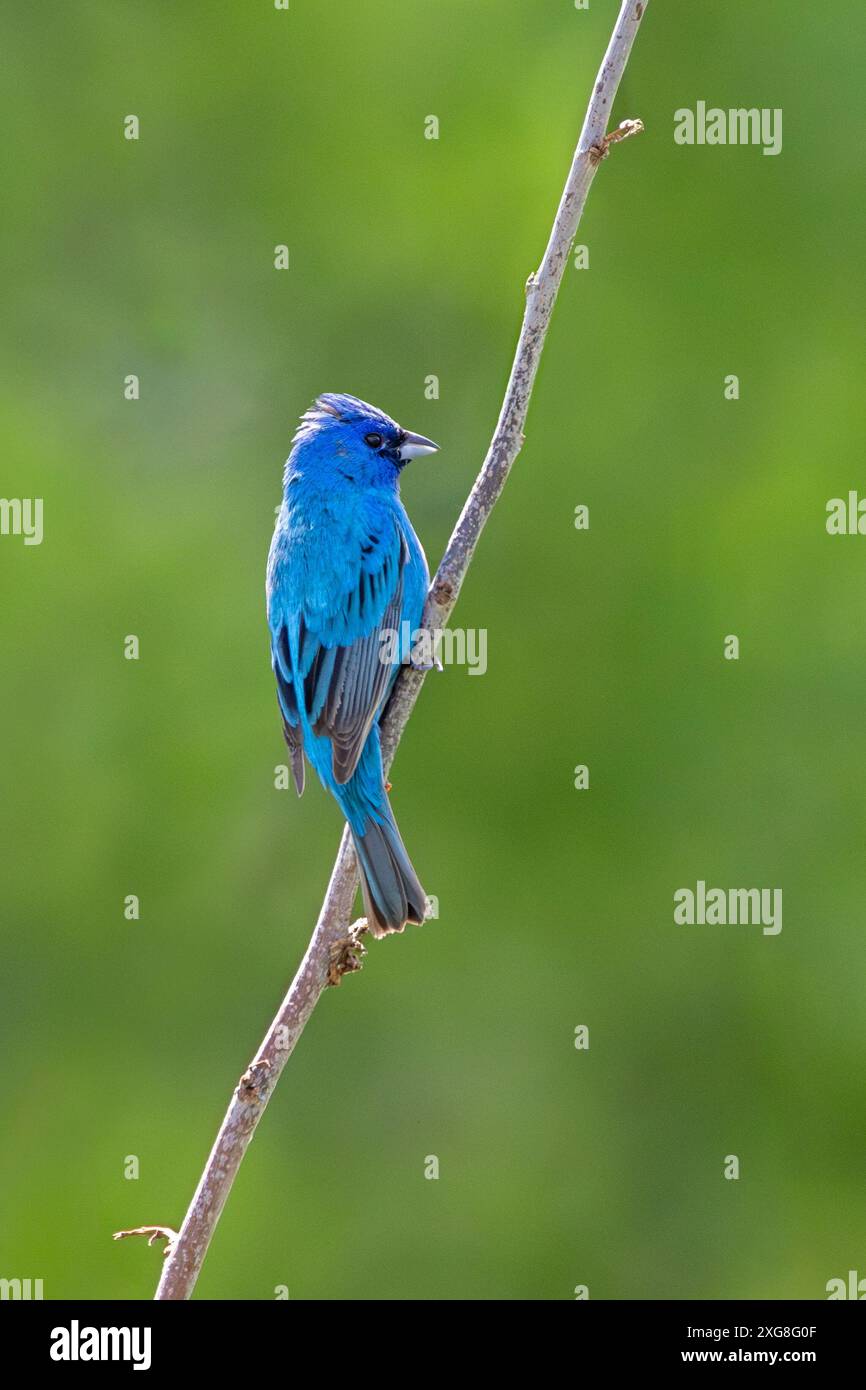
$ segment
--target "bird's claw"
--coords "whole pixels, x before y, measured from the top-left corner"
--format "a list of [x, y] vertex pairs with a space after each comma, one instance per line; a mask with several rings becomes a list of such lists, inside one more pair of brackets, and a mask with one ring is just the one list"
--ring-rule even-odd
[[441, 672], [444, 670], [441, 660], [437, 657], [430, 661], [426, 662], [416, 661], [411, 655], [409, 663], [412, 669], [420, 673], [424, 674], [435, 668]]

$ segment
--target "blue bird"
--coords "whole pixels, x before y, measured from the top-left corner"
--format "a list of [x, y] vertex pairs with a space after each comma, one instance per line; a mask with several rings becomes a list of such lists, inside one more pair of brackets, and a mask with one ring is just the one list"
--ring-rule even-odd
[[404, 430], [383, 412], [351, 395], [323, 393], [301, 419], [284, 471], [284, 491], [268, 559], [266, 592], [272, 663], [297, 795], [304, 791], [304, 756], [339, 805], [351, 829], [358, 858], [367, 923], [374, 936], [381, 937], [424, 920], [426, 897], [405, 849], [388, 801], [381, 756], [379, 720], [402, 661], [410, 659], [411, 636], [420, 623], [429, 580], [426, 558], [399, 496], [399, 476], [408, 459], [437, 451], [433, 441]]

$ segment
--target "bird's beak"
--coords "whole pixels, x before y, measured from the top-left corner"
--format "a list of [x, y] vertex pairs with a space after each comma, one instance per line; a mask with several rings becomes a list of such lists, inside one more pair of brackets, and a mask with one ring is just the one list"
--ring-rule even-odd
[[420, 435], [404, 431], [399, 449], [399, 456], [401, 460], [406, 461], [421, 456], [429, 455], [438, 451], [439, 446], [429, 439]]

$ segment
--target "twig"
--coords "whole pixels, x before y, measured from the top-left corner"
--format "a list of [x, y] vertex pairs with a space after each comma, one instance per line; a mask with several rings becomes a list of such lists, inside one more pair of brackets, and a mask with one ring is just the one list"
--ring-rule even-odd
[[[606, 136], [605, 132], [611, 109], [647, 0], [624, 0], [593, 90], [579, 140], [541, 265], [527, 281], [524, 317], [507, 389], [491, 444], [429, 590], [423, 621], [427, 629], [444, 628], [455, 604], [478, 541], [520, 449], [531, 392], [555, 301], [591, 183], [610, 146], [643, 128], [639, 121], [625, 122]], [[236, 1088], [177, 1239], [169, 1247], [155, 1299], [184, 1300], [191, 1295], [216, 1226], [247, 1147], [281, 1073], [324, 989], [360, 966], [362, 921], [349, 928], [357, 882], [355, 854], [346, 828], [315, 930], [296, 976], [256, 1056]], [[387, 771], [426, 674], [407, 665], [398, 678], [382, 724], [383, 755]]]
[[611, 146], [644, 131], [644, 123], [638, 119], [626, 119], [618, 127], [606, 134], [600, 142], [592, 147], [590, 151], [590, 159], [596, 164], [607, 158]]
[[163, 1252], [164, 1257], [168, 1256], [178, 1238], [178, 1233], [171, 1228], [162, 1226], [143, 1226], [137, 1228], [119, 1231], [114, 1233], [112, 1239], [118, 1240], [136, 1236], [147, 1237], [148, 1246], [152, 1246], [159, 1239], [165, 1239], [167, 1243]]

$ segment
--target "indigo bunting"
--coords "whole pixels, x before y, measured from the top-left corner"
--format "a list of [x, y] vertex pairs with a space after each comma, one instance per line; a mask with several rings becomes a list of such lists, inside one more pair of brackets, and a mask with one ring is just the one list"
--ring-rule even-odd
[[285, 468], [283, 496], [268, 557], [266, 592], [272, 663], [297, 795], [303, 793], [305, 756], [346, 816], [356, 847], [367, 923], [374, 936], [381, 937], [424, 919], [426, 897], [405, 849], [387, 798], [378, 722], [402, 661], [411, 659], [411, 634], [420, 622], [429, 580], [426, 558], [399, 496], [400, 473], [408, 459], [437, 451], [433, 441], [403, 429], [384, 413], [351, 395], [323, 393], [301, 419]]

